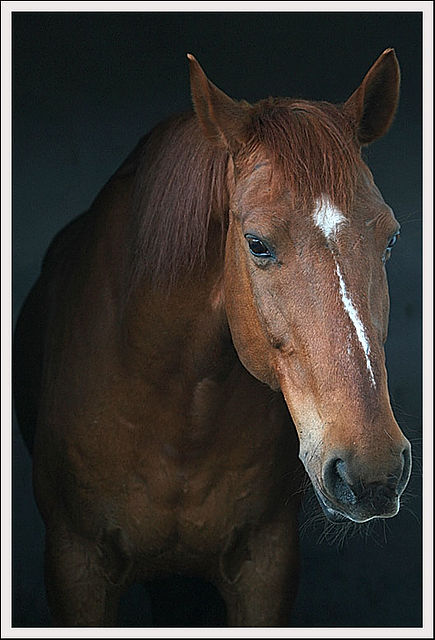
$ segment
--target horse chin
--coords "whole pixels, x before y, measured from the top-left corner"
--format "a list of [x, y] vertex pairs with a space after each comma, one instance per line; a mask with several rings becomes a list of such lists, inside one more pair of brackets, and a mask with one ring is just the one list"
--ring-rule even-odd
[[337, 524], [342, 524], [351, 521], [355, 521], [351, 517], [337, 510], [331, 506], [326, 504], [323, 497], [319, 495], [317, 491], [315, 491], [316, 496], [319, 502], [324, 514], [328, 520], [332, 523]]
[[387, 519], [395, 516], [399, 510], [399, 503], [397, 507], [389, 513], [366, 515], [351, 513], [347, 513], [337, 508], [321, 493], [315, 489], [315, 494], [326, 517], [331, 523], [338, 524], [342, 524], [352, 522], [352, 523], [361, 524], [374, 519]]

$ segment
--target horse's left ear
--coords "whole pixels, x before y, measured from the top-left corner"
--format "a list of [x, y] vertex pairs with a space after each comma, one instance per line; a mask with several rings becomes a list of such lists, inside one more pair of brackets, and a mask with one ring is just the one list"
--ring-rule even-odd
[[344, 105], [344, 111], [351, 116], [355, 123], [358, 142], [362, 145], [366, 145], [383, 136], [388, 130], [395, 114], [399, 98], [400, 76], [400, 68], [394, 50], [390, 48], [384, 51], [367, 73], [362, 83]]
[[227, 149], [231, 152], [235, 152], [246, 141], [248, 136], [247, 132], [250, 119], [250, 105], [246, 102], [236, 102], [217, 87], [208, 79], [198, 62], [192, 54], [187, 54], [189, 61], [191, 92], [194, 108], [199, 122], [205, 136], [216, 146]]

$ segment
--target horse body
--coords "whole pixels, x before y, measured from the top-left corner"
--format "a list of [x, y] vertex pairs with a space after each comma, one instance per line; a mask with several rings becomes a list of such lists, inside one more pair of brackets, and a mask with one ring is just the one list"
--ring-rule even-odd
[[[47, 559], [58, 554], [62, 566], [47, 572], [47, 589], [56, 622], [64, 624], [113, 624], [113, 610], [90, 612], [84, 607], [90, 596], [87, 588], [66, 600], [55, 573], [62, 569], [71, 576], [83, 574], [86, 564], [93, 560], [116, 597], [131, 582], [177, 572], [203, 576], [221, 587], [223, 594], [250, 555], [248, 540], [282, 519], [282, 546], [295, 553], [289, 539], [294, 536], [295, 500], [290, 497], [297, 487], [297, 444], [283, 399], [245, 372], [233, 348], [221, 301], [222, 265], [217, 263], [191, 297], [191, 276], [168, 296], [166, 291], [143, 289], [123, 306], [125, 279], [117, 247], [128, 240], [122, 211], [132, 185], [131, 175], [115, 176], [94, 204], [92, 215], [85, 214], [56, 238], [46, 257], [42, 274], [27, 304], [37, 297], [46, 300], [38, 320], [24, 312], [17, 327], [16, 342], [44, 324], [45, 348], [44, 378], [50, 380], [50, 394], [39, 399], [37, 432], [33, 456], [42, 463], [35, 465], [35, 494], [47, 528]], [[85, 575], [91, 589], [102, 588], [96, 577]], [[250, 412], [255, 398], [255, 416]]]
[[[297, 582], [297, 513], [303, 461], [327, 516], [360, 520], [394, 515], [409, 474], [409, 446], [396, 425], [389, 406], [382, 343], [385, 338], [388, 299], [381, 255], [397, 225], [363, 164], [356, 161], [352, 231], [346, 230], [346, 202], [333, 194], [310, 193], [310, 205], [297, 197], [297, 185], [274, 184], [277, 169], [265, 144], [243, 144], [248, 106], [235, 104], [207, 80], [195, 60], [191, 59], [192, 91], [196, 113], [170, 121], [146, 138], [100, 193], [91, 210], [62, 232], [49, 250], [40, 277], [22, 312], [15, 336], [17, 413], [26, 434], [35, 428], [34, 471], [35, 496], [46, 525], [46, 581], [50, 606], [57, 625], [115, 625], [117, 600], [129, 583], [176, 572], [202, 576], [215, 584], [225, 599], [230, 625], [285, 625]], [[177, 198], [195, 203], [199, 187], [213, 175], [201, 235], [186, 221], [157, 220], [158, 206], [144, 216], [142, 208], [158, 194], [160, 206], [170, 194], [174, 211], [181, 206]], [[186, 148], [163, 180], [155, 178], [179, 138]], [[316, 116], [315, 108], [299, 102], [291, 108], [298, 119]], [[350, 113], [363, 109], [358, 91], [346, 105]], [[391, 51], [381, 59], [382, 75], [393, 69]], [[352, 259], [370, 264], [363, 274], [348, 267]], [[264, 114], [289, 110], [289, 104], [269, 104]], [[177, 181], [196, 184], [192, 193], [176, 191]], [[332, 326], [337, 335], [319, 335], [319, 328]], [[307, 239], [307, 210], [313, 218], [315, 222]], [[158, 245], [153, 257], [156, 274], [145, 266]], [[215, 150], [202, 157], [198, 150], [208, 145]], [[33, 379], [33, 396], [23, 390]], [[158, 282], [166, 267], [170, 277]], [[146, 233], [145, 245], [135, 242]], [[287, 249], [277, 250], [284, 237]], [[266, 246], [268, 254], [253, 251]]]

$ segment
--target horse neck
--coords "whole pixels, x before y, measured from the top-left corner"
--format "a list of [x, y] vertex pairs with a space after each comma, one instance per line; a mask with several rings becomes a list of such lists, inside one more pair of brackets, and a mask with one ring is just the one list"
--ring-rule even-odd
[[[141, 278], [130, 292], [122, 319], [123, 344], [127, 346], [128, 366], [146, 377], [157, 382], [164, 377], [181, 375], [186, 384], [194, 384], [205, 378], [219, 378], [235, 364], [236, 356], [232, 345], [225, 311], [223, 289], [223, 258], [218, 247], [221, 240], [221, 229], [219, 224], [211, 224], [206, 262], [179, 276], [176, 282], [169, 286], [166, 282], [152, 283], [148, 277]], [[146, 365], [151, 361], [152, 367]]]
[[[137, 372], [144, 373], [144, 364], [152, 359], [153, 367], [148, 367], [147, 376], [182, 370], [185, 379], [206, 375], [220, 366], [223, 351], [233, 354], [225, 313], [222, 287], [223, 257], [223, 222], [228, 207], [226, 182], [227, 166], [227, 152], [216, 153], [205, 141], [193, 115], [188, 113], [168, 120], [155, 128], [139, 145], [125, 164], [115, 175], [114, 190], [123, 189], [114, 206], [107, 253], [117, 257], [120, 266], [108, 268], [120, 294], [119, 323], [129, 367], [136, 367]], [[107, 226], [100, 231], [108, 235]]]

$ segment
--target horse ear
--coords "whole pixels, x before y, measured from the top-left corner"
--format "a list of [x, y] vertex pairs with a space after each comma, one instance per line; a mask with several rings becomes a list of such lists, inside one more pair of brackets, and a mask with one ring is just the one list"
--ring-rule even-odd
[[241, 145], [247, 141], [251, 106], [246, 102], [236, 102], [217, 87], [208, 79], [198, 62], [192, 54], [187, 54], [189, 61], [191, 92], [194, 107], [198, 120], [205, 135], [215, 146], [226, 148], [232, 153], [236, 152]]
[[361, 145], [366, 145], [381, 137], [388, 131], [396, 111], [399, 96], [400, 78], [400, 68], [394, 50], [390, 48], [384, 51], [367, 73], [358, 89], [353, 93], [344, 105], [344, 111], [353, 119], [357, 126], [357, 139]]

